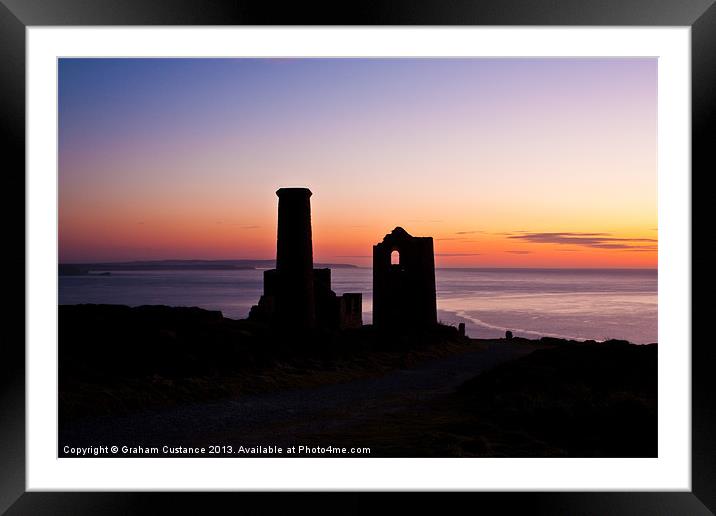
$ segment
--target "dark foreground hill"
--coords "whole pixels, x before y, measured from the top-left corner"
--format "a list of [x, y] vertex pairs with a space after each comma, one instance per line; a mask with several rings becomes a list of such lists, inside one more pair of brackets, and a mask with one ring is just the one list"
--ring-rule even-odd
[[[574, 456], [600, 456], [655, 457], [657, 453], [657, 344], [638, 346], [619, 341], [566, 345], [535, 351], [529, 355], [496, 367], [463, 384], [452, 398], [452, 409], [463, 416], [459, 432], [472, 435], [483, 434], [488, 426], [493, 433], [499, 432], [503, 437], [494, 440], [493, 447], [512, 438], [514, 444], [522, 441], [532, 448], [541, 447], [555, 455]], [[489, 439], [477, 443], [477, 451], [491, 447]]]
[[75, 446], [121, 443], [149, 445], [255, 444], [369, 447], [371, 456], [453, 457], [458, 456], [528, 457], [533, 456], [656, 456], [657, 428], [656, 416], [657, 346], [634, 346], [625, 342], [583, 343], [553, 339], [475, 340], [460, 338], [455, 328], [442, 326], [429, 333], [398, 336], [380, 335], [370, 327], [342, 333], [280, 334], [250, 323], [223, 318], [220, 313], [192, 308], [81, 305], [60, 307], [60, 442]]

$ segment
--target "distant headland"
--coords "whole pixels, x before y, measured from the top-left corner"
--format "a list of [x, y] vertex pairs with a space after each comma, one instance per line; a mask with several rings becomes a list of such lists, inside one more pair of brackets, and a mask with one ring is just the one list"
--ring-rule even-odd
[[[275, 267], [276, 260], [271, 259], [202, 260], [159, 260], [111, 262], [77, 263], [60, 263], [58, 267], [58, 273], [63, 276], [72, 275], [84, 275], [93, 272], [118, 271], [193, 271], [202, 270], [206, 271], [217, 270], [261, 270]], [[324, 264], [316, 264], [316, 266], [328, 268], [358, 268], [357, 265], [342, 263], [326, 263]]]

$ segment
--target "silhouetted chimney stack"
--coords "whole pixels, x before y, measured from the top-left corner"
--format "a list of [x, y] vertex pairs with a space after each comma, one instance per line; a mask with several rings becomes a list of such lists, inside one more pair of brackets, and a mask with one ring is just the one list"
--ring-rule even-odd
[[276, 193], [279, 199], [276, 268], [264, 271], [264, 291], [257, 305], [252, 306], [248, 318], [287, 331], [312, 329], [316, 328], [338, 330], [362, 327], [362, 294], [350, 292], [338, 297], [331, 287], [331, 268], [313, 269], [311, 214], [310, 198], [313, 193], [307, 188], [280, 188]]
[[315, 324], [315, 312], [313, 266], [310, 198], [313, 193], [307, 188], [280, 188], [276, 193], [279, 199], [276, 268], [280, 281], [280, 285], [276, 301], [277, 316], [282, 323], [301, 328], [313, 328]]

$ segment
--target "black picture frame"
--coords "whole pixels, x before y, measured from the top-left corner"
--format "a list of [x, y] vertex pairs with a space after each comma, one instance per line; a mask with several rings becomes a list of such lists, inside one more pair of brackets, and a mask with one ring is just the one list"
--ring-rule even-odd
[[[0, 367], [0, 511], [9, 515], [30, 514], [124, 514], [211, 513], [208, 506], [220, 504], [227, 511], [269, 512], [289, 506], [293, 510], [306, 501], [306, 494], [264, 495], [234, 493], [53, 493], [25, 492], [25, 278], [16, 271], [25, 270], [25, 226], [17, 213], [25, 213], [25, 30], [27, 26], [140, 25], [532, 25], [691, 26], [692, 60], [692, 364], [692, 488], [691, 492], [475, 493], [462, 503], [483, 510], [499, 507], [501, 513], [519, 510], [542, 514], [713, 514], [716, 510], [716, 406], [709, 394], [716, 391], [714, 368], [716, 351], [704, 328], [710, 304], [705, 301], [713, 286], [708, 250], [715, 247], [709, 240], [706, 179], [715, 169], [712, 149], [716, 141], [716, 5], [713, 0], [425, 0], [400, 0], [376, 2], [301, 2], [276, 5], [269, 1], [127, 0], [0, 0], [0, 116], [5, 223], [4, 284], [10, 302], [4, 309]], [[319, 504], [310, 496], [313, 512], [366, 512], [384, 504], [383, 494], [360, 495], [355, 493], [336, 499], [336, 494], [323, 494]], [[442, 501], [420, 495], [411, 499], [421, 510], [444, 509]]]

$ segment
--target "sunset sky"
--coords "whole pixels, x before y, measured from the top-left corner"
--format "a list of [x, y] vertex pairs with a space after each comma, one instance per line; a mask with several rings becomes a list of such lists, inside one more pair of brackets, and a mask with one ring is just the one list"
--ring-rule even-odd
[[302, 185], [311, 188], [315, 261], [371, 265], [372, 246], [397, 225], [414, 235], [435, 238], [436, 265], [444, 267], [657, 267], [657, 59], [475, 59], [61, 59], [59, 63], [59, 258], [61, 262], [117, 261], [155, 259], [262, 259], [275, 257], [277, 188]]

